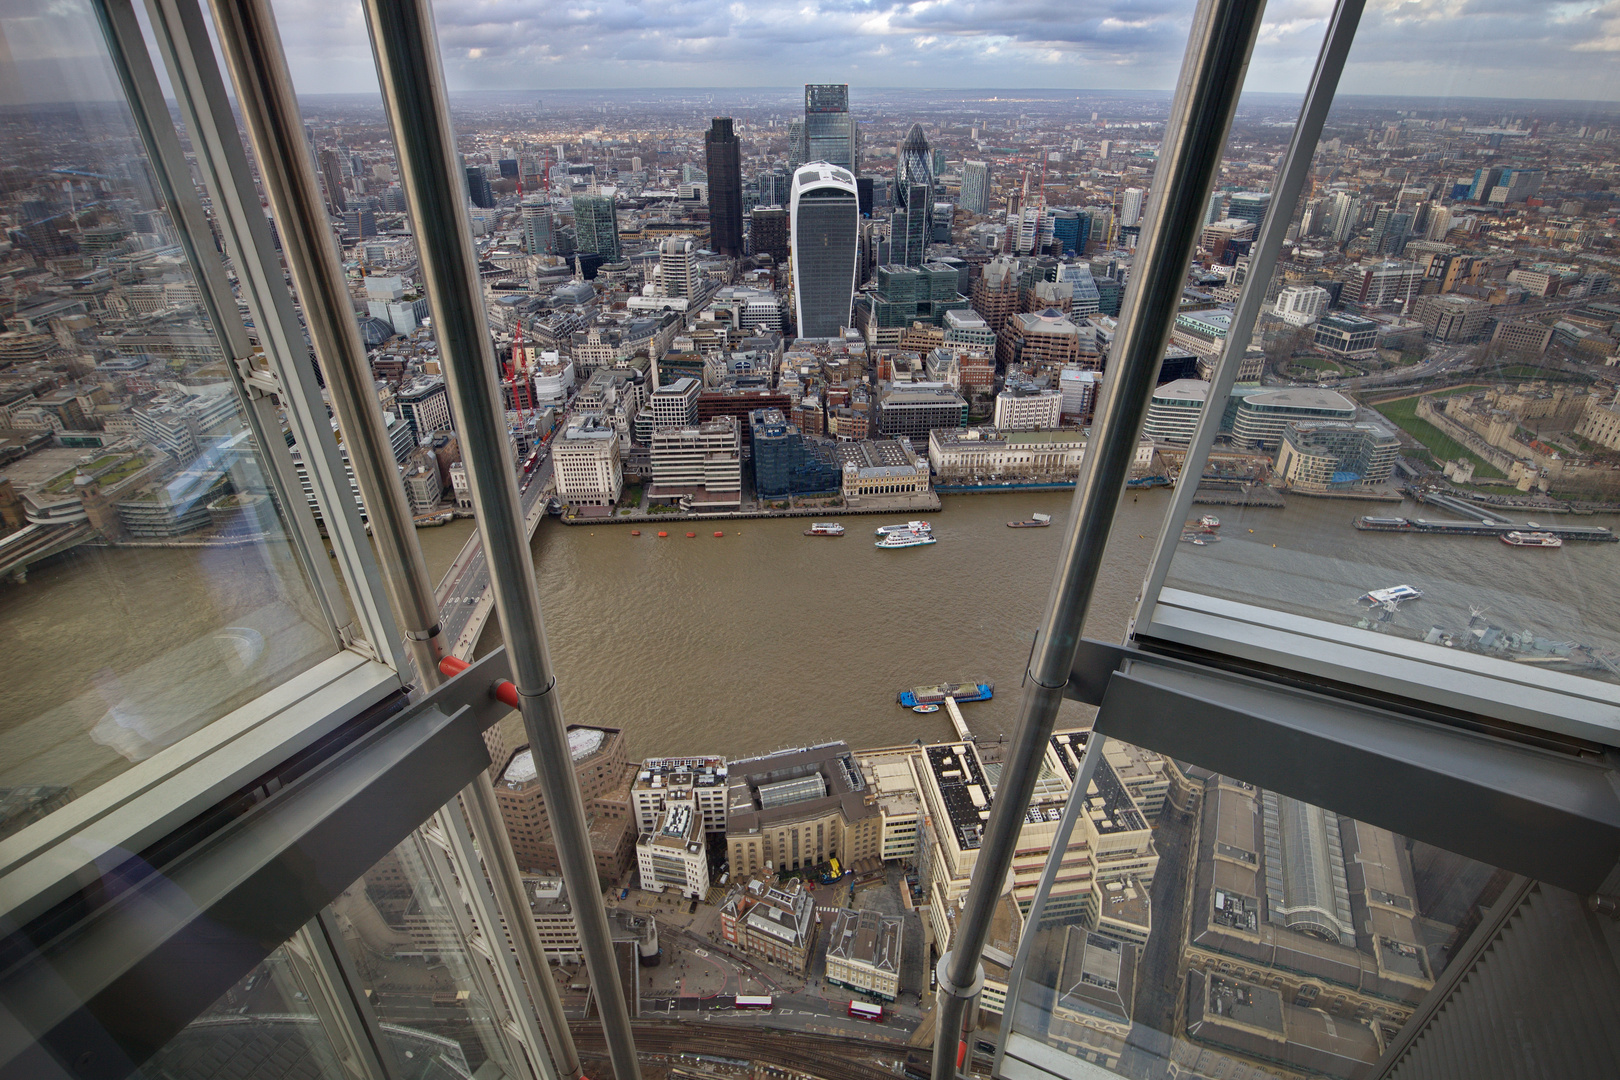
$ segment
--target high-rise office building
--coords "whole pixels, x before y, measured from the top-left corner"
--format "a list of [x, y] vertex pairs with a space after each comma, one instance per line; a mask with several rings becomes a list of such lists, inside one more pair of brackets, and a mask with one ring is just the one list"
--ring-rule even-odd
[[853, 172], [858, 168], [858, 133], [849, 109], [848, 84], [806, 84], [805, 89], [805, 117], [803, 131], [803, 162], [825, 162], [840, 166]]
[[740, 166], [740, 143], [734, 131], [732, 118], [714, 118], [705, 136], [705, 157], [709, 188], [710, 247], [721, 255], [735, 257], [743, 256], [742, 213], [742, 188]]
[[750, 237], [752, 253], [756, 255], [769, 254], [778, 265], [785, 263], [789, 256], [789, 232], [788, 211], [783, 205], [757, 206], [751, 213]]
[[834, 338], [851, 323], [851, 308], [856, 281], [859, 225], [858, 197], [852, 172], [820, 160], [802, 167], [795, 173], [791, 207], [791, 256], [794, 304], [799, 337]]
[[667, 237], [661, 244], [659, 250], [659, 260], [654, 283], [656, 296], [695, 300], [700, 290], [701, 274], [697, 264], [697, 251], [695, 241], [689, 236]]
[[468, 198], [474, 206], [482, 208], [492, 208], [494, 204], [493, 194], [482, 166], [467, 166], [465, 170]]
[[903, 185], [907, 193], [902, 206], [890, 215], [891, 262], [905, 266], [918, 267], [922, 266], [929, 237], [928, 218], [932, 208], [926, 189], [920, 182]]
[[988, 163], [981, 161], [968, 161], [963, 163], [961, 186], [961, 206], [971, 214], [982, 215], [988, 212], [989, 202], [990, 176]]
[[554, 224], [552, 212], [548, 204], [542, 200], [532, 199], [524, 202], [521, 209], [524, 244], [525, 252], [532, 255], [547, 254], [553, 249], [553, 232]]
[[[925, 232], [932, 232], [932, 192], [935, 173], [930, 148], [920, 124], [913, 123], [905, 139], [896, 148], [896, 202], [904, 209], [912, 209], [912, 201], [920, 201], [924, 212]], [[914, 198], [914, 186], [921, 186], [921, 195]]]
[[1132, 227], [1138, 225], [1142, 215], [1144, 199], [1144, 190], [1139, 188], [1131, 187], [1123, 190], [1121, 202], [1120, 223], [1123, 227]]
[[616, 207], [613, 196], [585, 194], [573, 196], [577, 251], [604, 255], [611, 259], [617, 259], [620, 253]]
[[1239, 192], [1233, 194], [1228, 201], [1227, 217], [1250, 222], [1258, 227], [1263, 221], [1271, 200], [1271, 194], [1267, 192]]

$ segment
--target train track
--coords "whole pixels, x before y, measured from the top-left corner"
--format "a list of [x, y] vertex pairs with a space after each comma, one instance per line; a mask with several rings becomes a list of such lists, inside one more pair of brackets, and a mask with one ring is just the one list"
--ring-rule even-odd
[[[733, 1030], [704, 1028], [682, 1023], [638, 1023], [633, 1028], [639, 1055], [703, 1054], [756, 1061], [810, 1073], [825, 1080], [895, 1080], [895, 1071], [872, 1060], [882, 1052], [851, 1038], [753, 1028]], [[577, 1048], [583, 1057], [606, 1055], [606, 1041], [599, 1024], [584, 1022], [570, 1025]], [[888, 1056], [898, 1062], [906, 1049], [897, 1045]], [[869, 1060], [852, 1059], [854, 1053], [864, 1054]]]

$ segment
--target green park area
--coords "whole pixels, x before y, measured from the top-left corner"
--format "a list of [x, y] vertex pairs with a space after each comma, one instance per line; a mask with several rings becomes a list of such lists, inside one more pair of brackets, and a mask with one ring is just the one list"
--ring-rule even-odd
[[[1428, 450], [1437, 464], [1445, 460], [1462, 458], [1474, 462], [1476, 478], [1505, 479], [1505, 474], [1480, 458], [1454, 439], [1416, 415], [1419, 395], [1374, 404], [1374, 407]], [[1469, 387], [1456, 387], [1435, 396], [1444, 396], [1473, 389]]]

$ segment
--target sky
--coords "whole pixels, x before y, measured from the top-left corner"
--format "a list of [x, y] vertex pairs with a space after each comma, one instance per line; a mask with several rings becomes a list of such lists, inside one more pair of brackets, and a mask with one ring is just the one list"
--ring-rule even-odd
[[[437, 0], [436, 15], [451, 90], [730, 87], [785, 87], [810, 82], [847, 82], [858, 87], [1104, 89], [1169, 90], [1182, 60], [1194, 0], [559, 0]], [[1620, 0], [1369, 0], [1340, 92], [1507, 98], [1620, 99]], [[59, 100], [110, 87], [86, 0], [0, 0], [0, 99]], [[359, 0], [272, 0], [299, 93], [375, 92], [376, 82]], [[1332, 7], [1330, 0], [1271, 0], [1246, 88], [1298, 94], [1303, 88]]]

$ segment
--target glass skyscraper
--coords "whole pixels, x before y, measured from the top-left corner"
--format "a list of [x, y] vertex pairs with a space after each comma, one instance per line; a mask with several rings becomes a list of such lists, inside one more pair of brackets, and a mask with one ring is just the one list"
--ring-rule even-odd
[[852, 172], [820, 160], [801, 167], [795, 174], [791, 207], [791, 258], [794, 300], [799, 336], [811, 338], [835, 337], [850, 323], [857, 268], [859, 222], [858, 197]]
[[[903, 142], [896, 149], [896, 197], [901, 208], [922, 210], [925, 223], [925, 235], [931, 231], [934, 170], [934, 163], [930, 148], [920, 124], [914, 123]], [[919, 199], [914, 191], [914, 185], [922, 188]], [[913, 201], [921, 204], [914, 208]]]
[[600, 254], [612, 259], [619, 258], [619, 243], [617, 218], [615, 202], [613, 196], [595, 195], [575, 195], [573, 199], [577, 250], [581, 252]]
[[805, 88], [805, 118], [803, 132], [804, 162], [822, 161], [854, 171], [858, 168], [856, 127], [849, 110], [848, 84], [807, 84]]
[[963, 164], [961, 186], [961, 206], [970, 213], [980, 215], [988, 213], [989, 203], [990, 175], [988, 163], [980, 161], [968, 161]]

